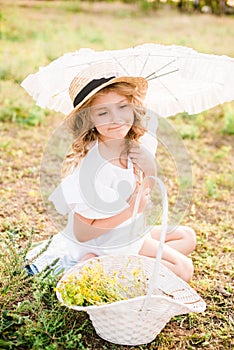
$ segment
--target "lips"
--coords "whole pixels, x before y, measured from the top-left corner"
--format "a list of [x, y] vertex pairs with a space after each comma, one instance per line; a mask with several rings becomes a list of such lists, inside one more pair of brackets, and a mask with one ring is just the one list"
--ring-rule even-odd
[[123, 124], [121, 125], [116, 127], [110, 128], [109, 127], [109, 131], [115, 131], [120, 129], [126, 125]]

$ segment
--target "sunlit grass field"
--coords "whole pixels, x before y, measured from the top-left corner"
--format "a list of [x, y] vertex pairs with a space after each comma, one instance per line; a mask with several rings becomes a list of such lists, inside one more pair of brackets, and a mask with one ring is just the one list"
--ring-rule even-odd
[[[40, 193], [40, 164], [44, 149], [53, 132], [63, 119], [61, 114], [38, 108], [19, 84], [25, 77], [64, 53], [84, 47], [99, 49], [119, 49], [147, 42], [184, 45], [207, 53], [228, 55], [234, 58], [234, 18], [229, 16], [218, 17], [209, 15], [179, 13], [176, 9], [164, 8], [157, 11], [144, 12], [136, 5], [115, 3], [88, 3], [76, 1], [0, 1], [1, 36], [0, 55], [0, 155], [0, 196], [1, 200], [0, 213], [1, 246], [0, 255], [0, 349], [48, 349], [133, 349], [133, 347], [118, 346], [104, 341], [97, 336], [86, 314], [75, 312], [62, 307], [57, 301], [54, 291], [56, 280], [48, 271], [33, 278], [28, 276], [22, 267], [25, 255], [32, 242], [48, 238], [56, 230], [47, 215]], [[168, 120], [182, 138], [191, 160], [193, 176], [192, 200], [181, 223], [192, 226], [197, 234], [197, 249], [192, 255], [195, 267], [195, 274], [191, 284], [206, 301], [207, 309], [203, 314], [189, 314], [173, 318], [151, 344], [134, 348], [139, 349], [230, 349], [234, 348], [233, 277], [233, 227], [233, 190], [234, 186], [233, 165], [234, 103], [229, 103], [195, 116], [178, 115]], [[174, 203], [176, 195], [176, 185], [165, 150], [159, 142], [157, 159], [166, 174], [170, 206]]]

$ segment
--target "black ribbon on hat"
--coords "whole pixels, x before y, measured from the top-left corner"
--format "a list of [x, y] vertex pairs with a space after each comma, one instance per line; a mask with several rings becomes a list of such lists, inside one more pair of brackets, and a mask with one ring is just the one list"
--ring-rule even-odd
[[98, 87], [104, 84], [110, 80], [114, 78], [115, 78], [115, 76], [111, 76], [113, 77], [107, 78], [94, 79], [90, 82], [83, 88], [82, 89], [77, 95], [74, 100], [73, 105], [75, 107], [91, 92]]

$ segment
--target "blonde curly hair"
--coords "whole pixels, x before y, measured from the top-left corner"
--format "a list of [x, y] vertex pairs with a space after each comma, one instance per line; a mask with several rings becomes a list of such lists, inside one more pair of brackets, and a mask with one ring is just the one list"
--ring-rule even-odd
[[125, 137], [125, 148], [122, 153], [128, 155], [131, 145], [131, 141], [138, 141], [141, 136], [146, 132], [147, 117], [145, 108], [136, 87], [128, 83], [121, 82], [109, 85], [98, 92], [82, 105], [82, 108], [73, 112], [65, 122], [65, 126], [68, 132], [72, 133], [73, 138], [72, 149], [66, 156], [63, 164], [62, 175], [63, 177], [73, 172], [76, 167], [82, 158], [88, 153], [90, 144], [97, 140], [99, 138], [99, 134], [94, 125], [90, 113], [90, 107], [92, 103], [97, 97], [102, 96], [109, 92], [115, 92], [126, 97], [132, 106], [134, 115], [134, 121], [132, 126]]

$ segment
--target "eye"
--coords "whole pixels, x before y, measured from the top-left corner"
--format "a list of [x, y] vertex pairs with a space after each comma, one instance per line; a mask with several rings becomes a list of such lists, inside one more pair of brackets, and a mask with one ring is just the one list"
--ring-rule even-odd
[[120, 104], [120, 109], [123, 109], [128, 107], [128, 104], [122, 104], [121, 106]]
[[108, 115], [108, 112], [102, 112], [98, 113], [98, 116], [100, 117]]

